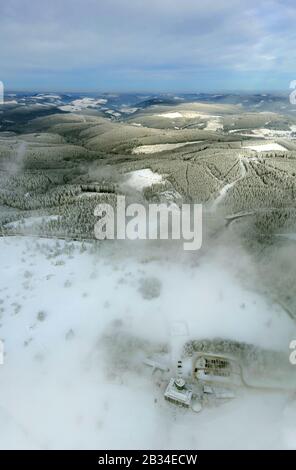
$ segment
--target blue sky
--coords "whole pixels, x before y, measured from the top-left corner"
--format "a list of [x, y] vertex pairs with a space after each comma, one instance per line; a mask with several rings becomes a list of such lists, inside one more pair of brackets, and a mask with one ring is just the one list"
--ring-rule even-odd
[[232, 90], [289, 91], [289, 81], [296, 79], [296, 6], [293, 0], [266, 0], [262, 2], [251, 0], [51, 0], [8, 0], [0, 4], [0, 78], [7, 89], [65, 90], [72, 91], [216, 91]]

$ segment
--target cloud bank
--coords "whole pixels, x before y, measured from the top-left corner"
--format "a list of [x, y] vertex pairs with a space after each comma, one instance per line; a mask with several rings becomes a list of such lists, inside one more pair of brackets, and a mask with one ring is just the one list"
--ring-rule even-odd
[[261, 4], [253, 0], [211, 0], [204, 2], [193, 0], [111, 0], [11, 0], [0, 5], [0, 39], [1, 79], [11, 87], [22, 89], [35, 87], [53, 89], [115, 89], [119, 90], [152, 89], [205, 90], [235, 88], [288, 88], [288, 82], [293, 79], [296, 61], [294, 52], [296, 9], [291, 0], [269, 0]]

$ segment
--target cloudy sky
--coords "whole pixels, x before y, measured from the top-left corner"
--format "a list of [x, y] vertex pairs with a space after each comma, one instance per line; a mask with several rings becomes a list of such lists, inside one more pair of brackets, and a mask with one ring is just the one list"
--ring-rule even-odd
[[71, 91], [97, 90], [112, 91], [212, 91], [235, 90], [276, 90], [287, 91], [291, 80], [296, 79], [296, 9], [295, 0], [267, 0], [263, 2], [250, 0], [18, 0], [0, 0], [0, 78], [8, 89], [66, 90]]

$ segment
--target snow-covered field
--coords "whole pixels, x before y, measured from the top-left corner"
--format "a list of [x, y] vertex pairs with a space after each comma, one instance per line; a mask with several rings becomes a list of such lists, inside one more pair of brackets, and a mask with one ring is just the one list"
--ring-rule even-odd
[[267, 144], [249, 145], [241, 147], [244, 148], [254, 150], [258, 152], [277, 151], [287, 151], [287, 149], [281, 145], [277, 143], [265, 143]]
[[1, 264], [0, 269], [0, 337], [5, 343], [5, 362], [0, 368], [0, 448], [97, 448], [158, 448], [271, 448], [296, 447], [295, 424], [291, 418], [295, 405], [285, 393], [260, 391], [242, 391], [235, 400], [213, 408], [204, 409], [200, 414], [178, 409], [163, 400], [163, 389], [152, 379], [150, 369], [142, 365], [143, 359], [164, 345], [172, 346], [171, 327], [177, 321], [187, 322], [189, 338], [222, 337], [252, 343], [266, 348], [285, 349], [295, 334], [295, 325], [284, 312], [257, 294], [244, 288], [222, 259], [203, 261], [196, 265], [186, 259], [176, 261], [174, 256], [157, 256], [145, 245], [138, 251], [136, 245], [106, 244], [97, 251], [90, 245], [50, 240], [12, 237], [0, 239]]
[[148, 168], [146, 169], [136, 170], [126, 174], [127, 180], [121, 186], [134, 189], [141, 192], [144, 188], [152, 186], [154, 184], [162, 183], [163, 179], [162, 175], [152, 171], [152, 170]]
[[251, 133], [250, 134], [250, 129], [239, 129], [229, 130], [228, 133], [231, 134], [236, 133], [240, 133], [246, 136], [252, 137], [257, 136], [255, 137], [270, 138], [276, 138], [295, 139], [294, 134], [296, 131], [296, 126], [294, 125], [290, 125], [290, 130], [279, 130], [266, 128], [252, 129]]
[[108, 100], [100, 98], [100, 99], [85, 97], [85, 98], [73, 100], [70, 104], [61, 106], [59, 108], [60, 110], [68, 112], [75, 112], [80, 111], [87, 108], [95, 108], [99, 106], [106, 104]]
[[126, 105], [123, 105], [120, 109], [121, 112], [127, 114], [133, 114], [138, 111], [139, 108], [135, 107], [130, 107]]
[[170, 119], [199, 119], [207, 121], [206, 125], [205, 130], [214, 132], [223, 129], [223, 125], [220, 120], [221, 116], [212, 115], [200, 112], [194, 111], [187, 111], [183, 110], [182, 112], [177, 111], [158, 114], [155, 116]]
[[295, 126], [291, 125], [290, 128], [292, 130], [286, 131], [288, 130], [277, 130], [265, 128], [255, 129], [252, 131], [253, 135], [257, 136], [258, 137], [266, 137], [273, 138], [271, 137], [278, 138], [287, 138], [291, 137], [291, 133], [295, 132]]
[[171, 119], [183, 118], [188, 119], [200, 118], [205, 119], [218, 118], [221, 116], [210, 115], [205, 113], [194, 111], [189, 111], [183, 110], [185, 111], [179, 112], [180, 111], [162, 113], [155, 116], [160, 117]]
[[215, 118], [217, 119], [210, 119], [207, 121], [207, 125], [204, 130], [211, 131], [215, 132], [219, 130], [223, 130], [223, 125], [220, 120], [220, 118]]
[[160, 152], [165, 151], [174, 150], [174, 149], [182, 147], [186, 145], [194, 144], [202, 142], [203, 141], [186, 141], [188, 142], [172, 143], [162, 144], [142, 145], [134, 148], [132, 152], [134, 154], [151, 154]]

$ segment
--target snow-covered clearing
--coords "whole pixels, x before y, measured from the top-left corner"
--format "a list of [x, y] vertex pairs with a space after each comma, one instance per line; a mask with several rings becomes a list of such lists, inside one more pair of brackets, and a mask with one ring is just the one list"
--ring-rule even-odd
[[220, 118], [215, 118], [217, 119], [209, 119], [207, 122], [207, 124], [204, 130], [211, 131], [215, 132], [219, 130], [223, 130], [223, 125], [220, 120]]
[[250, 145], [245, 146], [241, 147], [244, 148], [254, 150], [258, 152], [277, 151], [287, 151], [287, 149], [281, 145], [277, 143], [266, 143], [268, 144]]
[[[293, 139], [296, 137], [292, 134], [296, 132], [296, 126], [294, 125], [290, 125], [290, 130], [283, 130], [264, 128], [252, 129], [251, 133], [250, 134], [250, 129], [240, 129], [228, 130], [229, 134], [236, 133], [240, 133], [244, 135], [245, 136], [252, 137], [257, 136], [255, 137], [270, 138], [278, 138]], [[268, 124], [267, 122], [266, 125]]]
[[152, 171], [151, 169], [147, 168], [148, 169], [143, 169], [130, 172], [126, 174], [127, 180], [121, 186], [127, 187], [141, 191], [145, 188], [153, 185], [154, 184], [161, 183], [164, 181], [162, 175]]
[[[133, 244], [125, 254], [123, 244], [105, 244], [95, 253], [91, 246], [59, 241], [12, 237], [0, 239], [1, 262], [0, 267], [0, 337], [5, 343], [5, 362], [0, 368], [0, 448], [80, 449], [133, 448], [151, 449], [188, 448], [271, 448], [296, 447], [295, 423], [285, 411], [287, 405], [295, 411], [295, 405], [286, 393], [244, 390], [232, 401], [214, 408], [205, 408], [200, 414], [178, 409], [163, 400], [163, 391], [152, 379], [150, 369], [142, 366], [142, 360], [159, 348], [159, 344], [171, 344], [170, 327], [180, 319], [188, 325], [189, 338], [207, 338], [220, 337], [244, 341], [268, 348], [285, 349], [295, 334], [295, 325], [281, 309], [240, 285], [238, 279], [222, 261], [209, 260], [196, 266], [183, 260], [176, 263], [175, 257], [156, 257], [146, 248], [136, 254]], [[147, 279], [156, 279], [160, 287], [147, 293], [141, 288]]]
[[138, 111], [139, 108], [134, 107], [130, 107], [126, 105], [123, 105], [121, 109], [120, 107], [120, 111], [123, 113], [129, 114], [133, 114]]
[[291, 130], [290, 131], [282, 130], [267, 129], [265, 128], [255, 129], [251, 132], [253, 132], [253, 135], [260, 137], [279, 138], [289, 138], [291, 134], [291, 132], [293, 132], [292, 126], [290, 126]]
[[183, 114], [179, 112], [170, 112], [166, 113], [159, 114], [155, 115], [158, 117], [162, 117], [170, 119], [182, 118], [183, 116]]
[[207, 126], [206, 124], [205, 130], [211, 131], [215, 131], [223, 129], [223, 125], [220, 120], [221, 116], [216, 116], [194, 111], [183, 111], [181, 112], [177, 111], [175, 112], [170, 112], [158, 114], [155, 116], [160, 117], [161, 117], [169, 119], [193, 119], [197, 118], [208, 121], [207, 122]]
[[132, 153], [135, 154], [150, 154], [157, 153], [159, 152], [172, 150], [188, 145], [196, 144], [201, 142], [203, 141], [185, 141], [187, 142], [173, 143], [162, 144], [142, 145], [137, 147], [133, 149]]
[[106, 104], [108, 100], [100, 98], [101, 99], [90, 98], [84, 97], [86, 98], [78, 99], [74, 100], [67, 105], [60, 106], [59, 109], [63, 111], [69, 112], [73, 112], [80, 111], [87, 108], [94, 108], [99, 107], [102, 105]]
[[75, 106], [79, 106], [82, 108], [91, 106], [102, 105], [106, 104], [109, 101], [106, 99], [101, 98], [97, 99], [93, 98], [86, 98], [88, 97], [81, 99], [77, 99], [71, 102]]
[[183, 111], [181, 112], [178, 111], [174, 112], [170, 112], [158, 114], [155, 116], [171, 119], [175, 119], [179, 118], [192, 119], [197, 118], [206, 119], [219, 118], [220, 116], [211, 115], [195, 111]]

